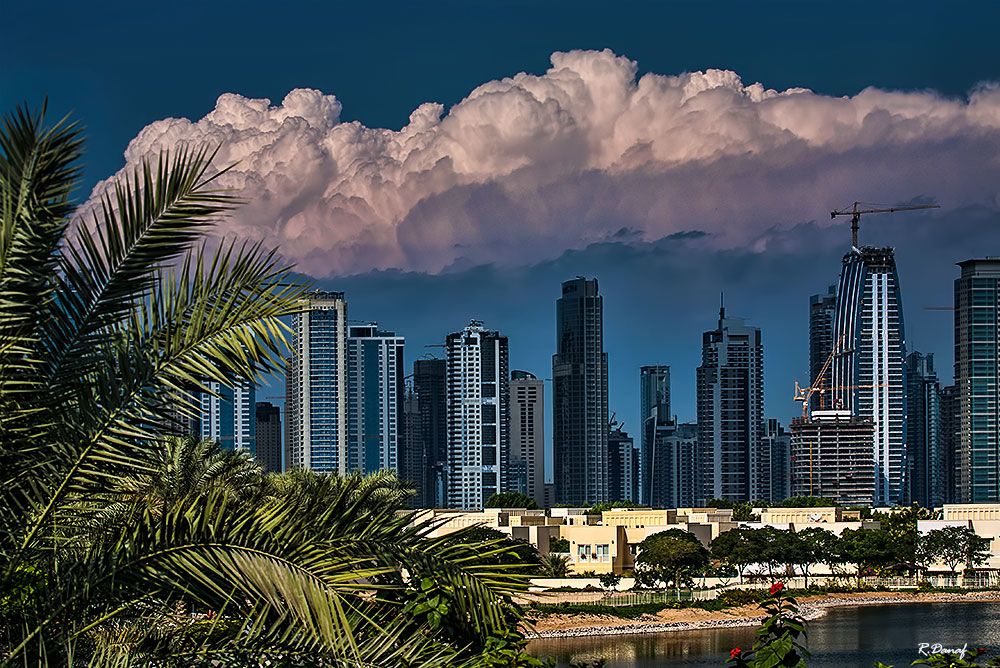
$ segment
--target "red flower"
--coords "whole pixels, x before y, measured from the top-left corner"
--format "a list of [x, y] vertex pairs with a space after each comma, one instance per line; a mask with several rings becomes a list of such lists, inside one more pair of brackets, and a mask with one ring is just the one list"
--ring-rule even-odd
[[741, 649], [738, 647], [731, 650], [730, 655], [731, 658], [735, 658], [739, 656], [741, 653]]
[[772, 596], [782, 591], [784, 587], [784, 584], [779, 582], [772, 585], [770, 588], [769, 592]]

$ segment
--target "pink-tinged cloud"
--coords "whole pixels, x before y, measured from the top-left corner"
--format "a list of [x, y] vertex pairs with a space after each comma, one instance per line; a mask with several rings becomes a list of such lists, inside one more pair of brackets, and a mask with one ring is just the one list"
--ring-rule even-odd
[[764, 249], [790, 227], [810, 219], [829, 224], [829, 210], [856, 200], [893, 203], [930, 198], [947, 208], [971, 204], [997, 209], [1000, 196], [1000, 87], [981, 85], [965, 99], [948, 99], [931, 92], [899, 92], [867, 89], [852, 97], [833, 98], [799, 88], [778, 92], [757, 83], [746, 86], [735, 72], [712, 70], [669, 76], [637, 73], [636, 63], [606, 50], [552, 54], [552, 67], [542, 76], [524, 74], [482, 84], [447, 112], [440, 104], [424, 103], [411, 114], [409, 125], [397, 131], [340, 121], [341, 102], [310, 88], [294, 90], [279, 105], [234, 94], [221, 95], [214, 110], [200, 120], [166, 119], [149, 124], [129, 145], [125, 155], [128, 167], [147, 155], [182, 144], [221, 145], [217, 165], [239, 164], [220, 179], [223, 185], [240, 189], [249, 202], [220, 225], [218, 234], [265, 241], [307, 273], [321, 277], [392, 268], [431, 272], [484, 263], [512, 266], [532, 263], [609, 238], [655, 239], [683, 231], [706, 231], [705, 242], [715, 247]]

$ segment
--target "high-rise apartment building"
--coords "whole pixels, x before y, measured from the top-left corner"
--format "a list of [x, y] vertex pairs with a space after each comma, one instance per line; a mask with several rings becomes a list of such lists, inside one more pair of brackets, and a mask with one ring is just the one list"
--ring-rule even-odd
[[905, 503], [909, 494], [905, 425], [904, 328], [899, 282], [892, 248], [862, 247], [844, 255], [836, 305], [834, 340], [842, 343], [840, 349], [832, 364], [833, 400], [830, 409], [849, 411], [852, 415], [872, 422], [872, 458], [875, 469], [875, 490], [871, 502], [877, 505], [895, 505]]
[[267, 473], [279, 473], [283, 472], [282, 457], [282, 435], [281, 412], [280, 408], [268, 402], [256, 402], [255, 407], [256, 453], [256, 460]]
[[292, 355], [289, 359], [286, 370], [286, 451], [288, 468], [310, 469], [322, 473], [347, 473], [350, 467], [347, 433], [348, 353], [347, 305], [343, 293], [316, 291], [302, 299], [299, 312], [292, 316]]
[[942, 467], [944, 472], [944, 503], [958, 503], [957, 484], [958, 477], [957, 468], [957, 456], [960, 440], [960, 408], [959, 395], [955, 384], [941, 388], [940, 397], [940, 425], [939, 438], [943, 461]]
[[404, 393], [404, 338], [392, 332], [379, 329], [377, 323], [350, 326], [347, 344], [348, 352], [347, 433], [349, 469], [367, 473], [383, 470], [399, 470], [399, 453]]
[[639, 472], [639, 453], [632, 437], [624, 431], [623, 426], [613, 420], [609, 426], [608, 450], [609, 456], [608, 466], [609, 472], [609, 497], [617, 501], [638, 502]]
[[742, 318], [726, 317], [724, 308], [720, 308], [718, 328], [703, 334], [702, 363], [697, 370], [697, 408], [699, 435], [698, 457], [702, 472], [703, 499], [716, 498], [740, 502], [761, 498], [769, 471], [762, 467], [761, 441], [764, 431], [763, 404], [763, 348], [760, 328], [746, 325]]
[[[833, 351], [835, 342], [834, 333], [834, 325], [836, 306], [836, 285], [830, 285], [826, 294], [818, 294], [810, 297], [809, 321], [809, 349], [810, 385], [816, 382], [824, 365]], [[832, 372], [828, 372], [823, 378], [821, 385], [822, 391], [814, 393], [811, 399], [810, 409], [827, 408], [821, 403], [832, 400], [831, 387]]]
[[957, 488], [960, 503], [1000, 503], [1000, 388], [1000, 351], [998, 347], [998, 330], [1000, 326], [1000, 256], [960, 262], [961, 274], [955, 282], [955, 368], [954, 373], [958, 407]]
[[505, 491], [509, 448], [509, 391], [508, 340], [498, 332], [486, 330], [481, 322], [473, 321], [460, 332], [449, 334], [446, 339], [447, 383], [447, 469], [446, 482], [448, 506], [452, 508], [471, 509], [482, 508], [492, 494]]
[[417, 413], [414, 426], [413, 453], [407, 456], [410, 470], [404, 473], [404, 478], [415, 485], [417, 494], [413, 502], [416, 507], [444, 507], [447, 503], [445, 488], [445, 472], [448, 448], [447, 427], [448, 423], [446, 394], [447, 376], [446, 359], [426, 358], [414, 360], [412, 384], [414, 402], [410, 408]]
[[199, 397], [200, 409], [198, 419], [198, 432], [202, 438], [219, 441], [225, 449], [244, 451], [255, 455], [256, 445], [256, 428], [254, 416], [255, 388], [249, 381], [237, 381], [227, 386], [214, 381], [206, 384], [211, 391], [200, 393]]
[[760, 495], [759, 500], [775, 503], [780, 502], [790, 497], [790, 464], [791, 436], [775, 418], [768, 418], [765, 422], [765, 429], [762, 437], [761, 458], [761, 469], [763, 473], [763, 479], [760, 485]]
[[651, 502], [646, 497], [650, 492], [652, 483], [650, 478], [652, 466], [651, 458], [654, 450], [654, 438], [667, 426], [673, 427], [670, 404], [670, 367], [661, 365], [640, 367], [640, 478], [643, 482], [639, 486], [639, 501], [643, 503]]
[[522, 493], [533, 499], [541, 506], [544, 502], [544, 381], [525, 371], [516, 370], [511, 373], [510, 390], [510, 433], [509, 486], [510, 490]]
[[598, 282], [580, 277], [563, 283], [561, 296], [556, 302], [556, 353], [553, 357], [553, 430], [554, 480], [557, 503], [576, 505], [614, 501], [609, 498], [608, 479], [608, 359], [603, 347], [603, 301], [598, 292]]
[[857, 418], [848, 410], [814, 410], [809, 419], [795, 418], [790, 424], [791, 442], [791, 496], [816, 496], [833, 499], [843, 505], [870, 505], [876, 486], [876, 472], [872, 442], [873, 423], [871, 417]]
[[911, 491], [910, 500], [925, 508], [941, 507], [945, 502], [947, 479], [947, 462], [941, 441], [940, 387], [933, 361], [933, 354], [924, 355], [918, 352], [912, 352], [905, 359], [907, 408], [906, 437]]
[[678, 423], [671, 421], [657, 426], [651, 439], [643, 480], [643, 504], [657, 508], [698, 507], [705, 501], [698, 456], [698, 425], [691, 423]]

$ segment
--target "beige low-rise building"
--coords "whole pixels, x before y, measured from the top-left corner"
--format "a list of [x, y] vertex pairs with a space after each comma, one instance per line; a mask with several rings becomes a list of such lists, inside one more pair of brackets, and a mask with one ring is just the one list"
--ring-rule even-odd
[[815, 523], [831, 523], [844, 521], [843, 509], [839, 507], [811, 507], [787, 508], [776, 507], [763, 509], [760, 514], [760, 522], [764, 524], [775, 524], [784, 523], [788, 524]]

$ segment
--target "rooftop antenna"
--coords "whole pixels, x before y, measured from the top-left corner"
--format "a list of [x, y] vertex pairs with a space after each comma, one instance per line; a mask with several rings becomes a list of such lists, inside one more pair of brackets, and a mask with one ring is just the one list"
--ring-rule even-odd
[[720, 321], [725, 319], [724, 295], [724, 291], [720, 291], [720, 309], [719, 313], [720, 317]]

